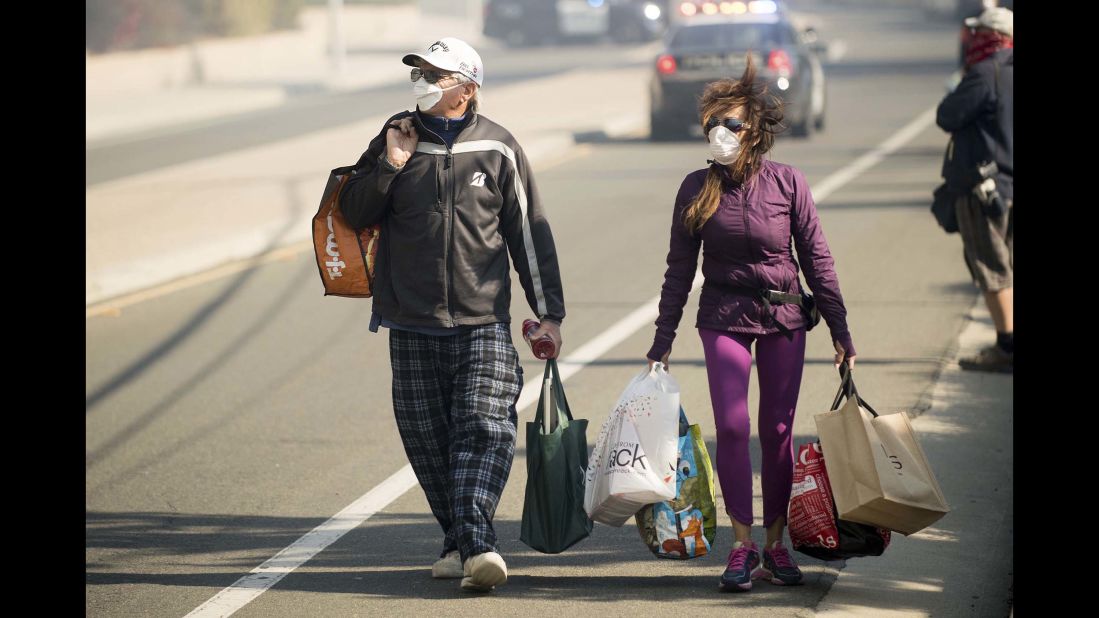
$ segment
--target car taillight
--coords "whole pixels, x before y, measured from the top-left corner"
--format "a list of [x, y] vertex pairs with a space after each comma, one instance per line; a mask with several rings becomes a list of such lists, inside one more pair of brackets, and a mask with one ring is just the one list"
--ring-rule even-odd
[[675, 73], [677, 66], [674, 56], [670, 55], [661, 55], [657, 61], [657, 69], [659, 73], [667, 75]]
[[696, 5], [692, 2], [682, 2], [680, 5], [680, 11], [683, 15], [688, 16], [692, 16], [696, 14], [698, 9]]
[[783, 75], [789, 75], [792, 71], [792, 63], [790, 58], [786, 51], [780, 49], [771, 51], [767, 63], [769, 69]]
[[740, 14], [745, 14], [748, 10], [747, 5], [741, 1], [734, 2], [722, 1], [720, 4], [720, 12], [727, 15]]

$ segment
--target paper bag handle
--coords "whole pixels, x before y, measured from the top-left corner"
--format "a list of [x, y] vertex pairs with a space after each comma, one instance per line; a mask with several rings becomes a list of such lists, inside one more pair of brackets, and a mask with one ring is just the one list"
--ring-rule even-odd
[[838, 409], [842, 401], [845, 397], [849, 399], [854, 397], [860, 407], [865, 408], [872, 416], [877, 417], [878, 413], [867, 403], [859, 395], [853, 379], [853, 369], [845, 362], [840, 364], [839, 371], [841, 378], [841, 383], [830, 410], [834, 411]]

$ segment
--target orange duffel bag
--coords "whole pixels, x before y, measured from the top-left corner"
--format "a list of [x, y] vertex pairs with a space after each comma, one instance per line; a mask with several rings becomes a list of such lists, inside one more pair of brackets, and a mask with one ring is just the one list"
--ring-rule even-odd
[[380, 225], [372, 225], [357, 231], [349, 225], [339, 208], [339, 196], [355, 166], [347, 166], [332, 170], [322, 196], [318, 213], [311, 219], [316, 260], [326, 295], [362, 298], [370, 298], [373, 294], [375, 259], [380, 233]]

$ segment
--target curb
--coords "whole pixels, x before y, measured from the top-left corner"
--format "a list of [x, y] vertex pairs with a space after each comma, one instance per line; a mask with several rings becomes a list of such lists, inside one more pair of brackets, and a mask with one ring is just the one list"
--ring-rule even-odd
[[[917, 418], [909, 412], [917, 434], [952, 510], [945, 518], [912, 535], [894, 537], [895, 548], [878, 558], [865, 558], [846, 564], [841, 575], [812, 611], [819, 616], [904, 616], [957, 615], [966, 610], [974, 615], [986, 615], [1011, 601], [1011, 569], [996, 555], [987, 556], [976, 566], [968, 556], [978, 548], [997, 548], [1011, 561], [1010, 537], [1012, 533], [1010, 476], [1000, 472], [1010, 460], [1011, 411], [1013, 407], [1011, 392], [1004, 390], [1003, 375], [963, 371], [957, 364], [958, 357], [975, 351], [992, 340], [994, 330], [982, 297], [976, 295], [929, 388], [930, 408]], [[948, 474], [964, 462], [970, 467], [965, 477]], [[960, 543], [958, 551], [943, 552], [942, 542]], [[987, 447], [1004, 444], [1005, 453]], [[983, 452], [985, 456], [971, 457], [971, 453]], [[943, 442], [943, 436], [950, 436], [950, 443]]]

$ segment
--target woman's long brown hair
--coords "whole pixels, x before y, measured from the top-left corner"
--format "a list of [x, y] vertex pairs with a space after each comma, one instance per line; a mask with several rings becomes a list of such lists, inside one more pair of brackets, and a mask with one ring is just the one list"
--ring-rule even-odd
[[[729, 175], [733, 181], [744, 184], [750, 182], [761, 169], [764, 154], [773, 146], [776, 130], [783, 118], [781, 99], [769, 94], [766, 84], [756, 82], [756, 70], [751, 51], [747, 55], [747, 67], [739, 80], [723, 79], [706, 84], [700, 103], [700, 119], [704, 132], [707, 122], [713, 117], [722, 117], [735, 107], [743, 107], [745, 117], [741, 119], [750, 125], [738, 133], [741, 144], [739, 156], [730, 166]], [[710, 167], [702, 190], [686, 207], [683, 217], [686, 228], [692, 234], [696, 234], [716, 211], [722, 191], [722, 172], [720, 164], [715, 162]]]

